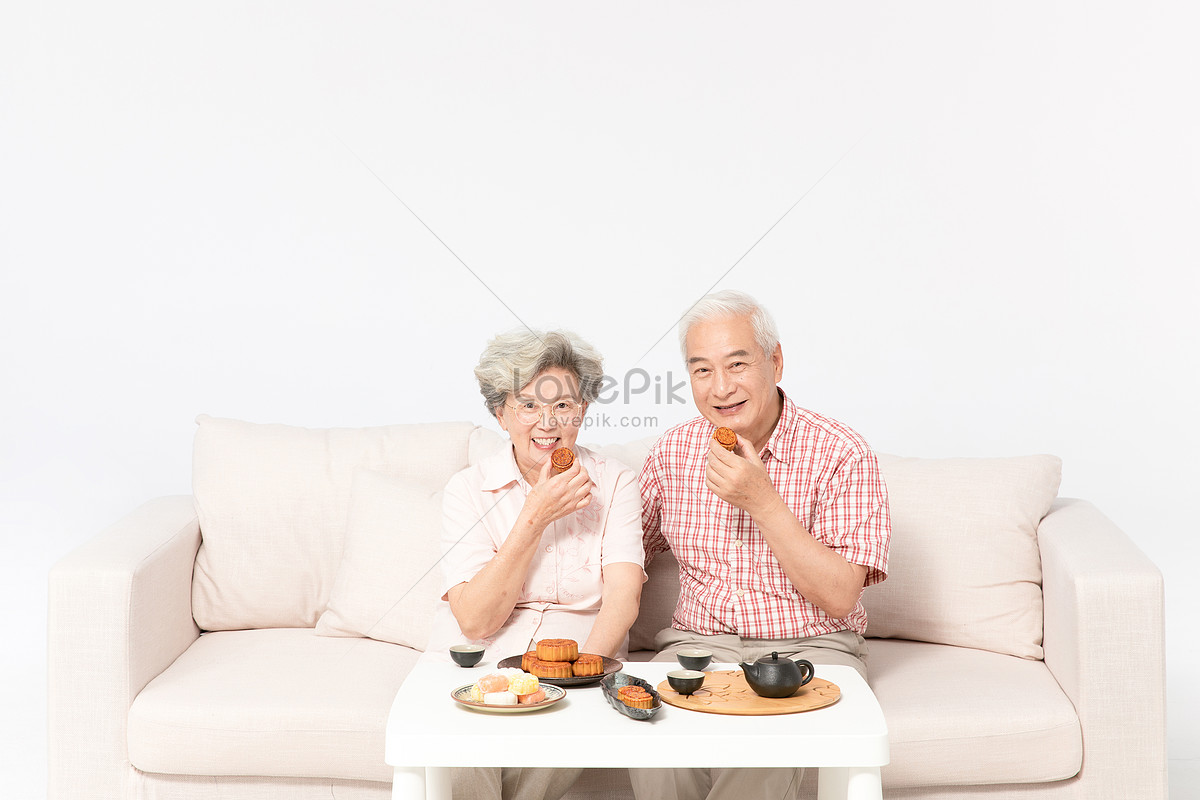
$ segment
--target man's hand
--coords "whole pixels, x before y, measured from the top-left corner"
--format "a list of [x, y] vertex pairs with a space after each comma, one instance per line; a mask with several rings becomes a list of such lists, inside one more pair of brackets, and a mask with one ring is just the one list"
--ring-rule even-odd
[[752, 518], [757, 518], [779, 503], [783, 502], [768, 475], [765, 466], [749, 442], [738, 434], [736, 450], [732, 452], [727, 451], [714, 440], [710, 444], [706, 470], [706, 484], [718, 497], [750, 514]]
[[808, 600], [836, 619], [844, 619], [854, 608], [865, 583], [867, 567], [848, 562], [843, 556], [816, 540], [788, 507], [770, 481], [765, 467], [750, 443], [739, 435], [736, 449], [731, 454], [714, 441], [710, 445], [706, 471], [706, 484], [717, 496], [751, 515], [762, 537], [796, 590]]

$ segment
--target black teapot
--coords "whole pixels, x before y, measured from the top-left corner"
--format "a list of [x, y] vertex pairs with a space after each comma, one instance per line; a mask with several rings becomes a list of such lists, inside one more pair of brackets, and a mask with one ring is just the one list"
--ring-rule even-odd
[[773, 652], [768, 656], [760, 657], [754, 664], [740, 663], [750, 688], [760, 696], [770, 698], [782, 698], [791, 696], [802, 686], [811, 681], [815, 674], [813, 663], [807, 660], [795, 660], [785, 657], [781, 658], [779, 652]]

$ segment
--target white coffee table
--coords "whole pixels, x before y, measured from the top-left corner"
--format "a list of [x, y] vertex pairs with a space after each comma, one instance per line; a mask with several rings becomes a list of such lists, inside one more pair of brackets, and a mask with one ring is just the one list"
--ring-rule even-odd
[[[732, 716], [701, 713], [665, 705], [650, 721], [635, 721], [610, 708], [599, 686], [568, 689], [568, 697], [547, 709], [525, 713], [496, 714], [466, 709], [450, 699], [451, 689], [473, 682], [496, 665], [488, 661], [470, 670], [450, 664], [420, 663], [409, 674], [393, 702], [386, 729], [385, 761], [394, 767], [393, 800], [450, 800], [449, 767], [470, 766], [638, 768], [645, 767], [802, 767], [819, 769], [819, 799], [876, 800], [881, 799], [880, 767], [889, 763], [888, 730], [877, 700], [861, 676], [849, 667], [818, 665], [817, 675], [840, 686], [842, 697], [834, 705], [808, 712], [774, 716]], [[657, 686], [677, 664], [664, 662], [629, 662], [623, 670]], [[710, 670], [737, 666], [713, 664]]]

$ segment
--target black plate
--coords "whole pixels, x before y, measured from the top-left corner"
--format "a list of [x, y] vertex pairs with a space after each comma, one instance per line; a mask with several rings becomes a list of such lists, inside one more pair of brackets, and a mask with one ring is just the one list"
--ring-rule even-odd
[[[661, 695], [649, 683], [642, 679], [623, 672], [619, 672], [603, 678], [602, 687], [605, 698], [613, 708], [622, 714], [633, 719], [644, 721], [653, 717], [662, 707]], [[626, 705], [619, 698], [618, 690], [622, 687], [630, 685], [640, 686], [653, 697], [653, 706], [648, 709], [634, 708]]]
[[[603, 675], [565, 678], [539, 678], [539, 682], [562, 687], [577, 687], [595, 684], [602, 680], [605, 676], [619, 672], [622, 668], [622, 662], [602, 655], [604, 667]], [[497, 668], [521, 668], [522, 654], [503, 659], [497, 663]]]

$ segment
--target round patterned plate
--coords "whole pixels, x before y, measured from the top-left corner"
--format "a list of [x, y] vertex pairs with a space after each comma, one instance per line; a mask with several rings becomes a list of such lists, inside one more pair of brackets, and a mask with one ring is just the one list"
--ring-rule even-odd
[[491, 705], [471, 700], [471, 689], [474, 684], [469, 684], [456, 688], [451, 693], [451, 698], [461, 705], [475, 710], [494, 713], [520, 713], [537, 710], [549, 707], [566, 697], [566, 690], [556, 686], [542, 686], [546, 692], [546, 699], [539, 703], [526, 705]]

